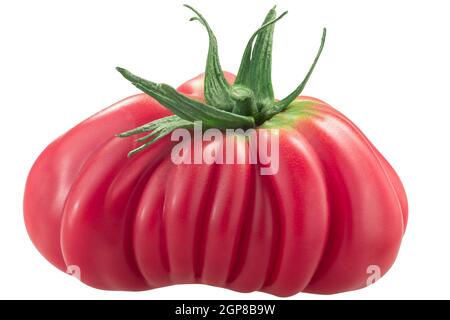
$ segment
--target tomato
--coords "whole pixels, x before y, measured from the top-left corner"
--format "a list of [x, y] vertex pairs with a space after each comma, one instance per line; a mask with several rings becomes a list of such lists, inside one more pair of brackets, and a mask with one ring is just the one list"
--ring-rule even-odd
[[[254, 120], [257, 133], [267, 129], [277, 129], [279, 142], [279, 169], [274, 175], [259, 175], [259, 164], [176, 164], [170, 159], [174, 143], [167, 134], [147, 148], [127, 158], [125, 154], [141, 145], [133, 139], [115, 137], [117, 133], [157, 121], [178, 112], [176, 108], [168, 110], [164, 100], [152, 98], [151, 84], [121, 72], [147, 94], [138, 94], [125, 99], [85, 120], [51, 143], [36, 160], [27, 179], [24, 200], [25, 222], [30, 238], [43, 256], [64, 272], [73, 265], [80, 269], [80, 281], [97, 288], [111, 290], [144, 290], [181, 283], [200, 283], [246, 292], [258, 290], [280, 296], [288, 296], [302, 291], [328, 294], [366, 287], [370, 268], [375, 266], [383, 276], [395, 261], [407, 223], [407, 202], [404, 189], [395, 171], [363, 134], [352, 122], [325, 102], [311, 97], [294, 95], [285, 108], [277, 113], [240, 114], [236, 121]], [[178, 94], [198, 103], [214, 100], [207, 91], [212, 85], [203, 74], [178, 87]], [[227, 72], [218, 75], [228, 88], [234, 82], [244, 83], [241, 70], [237, 77]], [[259, 29], [255, 46], [272, 35], [273, 25]], [[243, 149], [236, 147], [236, 156], [249, 151], [249, 142], [245, 141]], [[215, 141], [201, 142], [207, 147], [226, 143]], [[214, 38], [210, 36], [210, 51], [214, 52]], [[275, 17], [272, 9], [265, 22]], [[215, 62], [208, 61], [206, 73]], [[257, 105], [256, 110], [269, 110]]]

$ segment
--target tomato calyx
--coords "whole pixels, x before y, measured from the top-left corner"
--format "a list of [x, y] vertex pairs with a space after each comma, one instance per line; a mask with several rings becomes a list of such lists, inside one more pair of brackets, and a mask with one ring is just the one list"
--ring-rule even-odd
[[219, 60], [217, 40], [212, 30], [204, 17], [196, 10], [188, 5], [184, 5], [196, 14], [189, 21], [198, 21], [205, 27], [209, 38], [209, 46], [204, 81], [205, 103], [190, 98], [180, 93], [167, 84], [158, 84], [135, 75], [126, 69], [118, 67], [116, 69], [137, 88], [154, 98], [163, 106], [172, 111], [174, 115], [156, 120], [137, 128], [118, 134], [121, 138], [148, 132], [145, 136], [139, 138], [137, 142], [144, 142], [141, 146], [129, 152], [128, 157], [141, 151], [178, 128], [193, 129], [195, 121], [201, 121], [203, 128], [232, 129], [244, 129], [253, 128], [261, 125], [278, 113], [283, 111], [299, 96], [309, 79], [316, 65], [324, 46], [327, 31], [324, 27], [320, 46], [313, 63], [301, 84], [290, 94], [282, 100], [275, 101], [271, 78], [273, 33], [275, 23], [287, 14], [287, 10], [278, 17], [274, 6], [267, 14], [262, 25], [251, 37], [246, 46], [235, 82], [231, 85], [226, 81]]

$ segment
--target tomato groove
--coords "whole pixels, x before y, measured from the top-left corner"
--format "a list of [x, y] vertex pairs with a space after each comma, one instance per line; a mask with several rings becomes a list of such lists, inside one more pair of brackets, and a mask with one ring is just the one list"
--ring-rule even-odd
[[159, 167], [164, 158], [170, 149], [166, 147], [159, 152], [155, 158], [152, 153], [149, 162], [145, 156], [144, 161], [148, 163], [141, 168], [136, 168], [135, 162], [131, 161], [129, 166], [125, 166], [125, 169], [130, 170], [127, 172], [134, 172], [141, 169], [137, 175], [139, 177], [136, 183], [132, 188], [130, 192], [130, 196], [126, 205], [125, 210], [126, 217], [125, 220], [125, 231], [124, 236], [125, 246], [124, 244], [125, 254], [127, 257], [132, 269], [141, 276], [147, 285], [152, 286], [145, 277], [137, 261], [137, 259], [133, 235], [134, 235], [135, 222], [137, 214], [137, 209], [144, 190], [151, 176]]
[[261, 183], [265, 188], [263, 193], [265, 198], [269, 199], [269, 204], [271, 209], [272, 231], [272, 244], [270, 252], [270, 257], [268, 261], [268, 265], [266, 271], [265, 279], [261, 288], [261, 290], [273, 284], [276, 276], [276, 272], [279, 267], [281, 254], [283, 249], [282, 246], [282, 240], [281, 233], [282, 235], [281, 215], [282, 211], [278, 199], [277, 199], [273, 182], [269, 176], [260, 176], [261, 181], [265, 181], [265, 183]]
[[251, 237], [253, 219], [255, 214], [254, 210], [255, 204], [255, 188], [250, 186], [256, 186], [256, 176], [258, 168], [253, 165], [246, 165], [246, 167], [250, 172], [248, 179], [250, 180], [247, 184], [247, 193], [245, 196], [246, 205], [242, 206], [240, 229], [235, 241], [235, 246], [232, 254], [232, 258], [226, 282], [227, 284], [231, 283], [236, 279], [243, 267], [246, 261], [247, 254], [249, 247], [250, 235]]
[[219, 188], [217, 188], [218, 175], [219, 173], [215, 165], [207, 166], [210, 171], [207, 185], [203, 187], [203, 190], [200, 190], [203, 194], [202, 206], [199, 208], [199, 212], [201, 212], [200, 219], [198, 219], [195, 229], [195, 238], [193, 250], [194, 258], [194, 278], [201, 282], [205, 262], [206, 248], [206, 244], [208, 233], [208, 229], [211, 215], [211, 211], [214, 205], [215, 197], [216, 193]]

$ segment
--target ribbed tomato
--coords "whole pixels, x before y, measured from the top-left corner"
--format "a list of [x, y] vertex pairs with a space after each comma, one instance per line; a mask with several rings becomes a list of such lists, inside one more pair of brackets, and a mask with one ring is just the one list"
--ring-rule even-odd
[[[279, 141], [279, 170], [273, 175], [259, 175], [259, 164], [174, 164], [170, 156], [174, 143], [166, 136], [127, 159], [126, 154], [140, 145], [132, 139], [117, 138], [116, 134], [172, 115], [168, 108], [184, 120], [190, 118], [160, 96], [180, 97], [170, 91], [120, 70], [124, 76], [145, 92], [125, 99], [89, 118], [60, 137], [48, 146], [34, 164], [27, 180], [24, 201], [25, 222], [31, 239], [42, 254], [52, 263], [65, 272], [70, 265], [79, 267], [81, 281], [93, 287], [111, 290], [142, 290], [183, 283], [202, 283], [245, 292], [257, 290], [286, 297], [298, 292], [331, 293], [357, 289], [366, 286], [370, 266], [376, 266], [383, 275], [395, 260], [407, 222], [407, 201], [401, 182], [390, 165], [353, 123], [325, 102], [305, 96], [293, 97], [286, 106], [274, 112], [264, 104], [271, 95], [271, 87], [263, 93], [242, 75], [245, 71], [242, 67], [236, 79], [230, 73], [215, 73], [216, 79], [221, 80], [238, 107], [228, 110], [218, 107], [220, 100], [213, 95], [211, 82], [202, 75], [183, 84], [177, 91], [190, 100], [212, 105], [223, 114], [237, 114], [236, 121], [254, 120], [256, 130], [277, 129]], [[249, 86], [256, 97], [255, 114], [242, 112], [243, 108], [233, 91], [238, 86]], [[260, 43], [271, 40], [275, 11], [271, 10], [263, 27], [258, 31], [254, 50], [269, 50]], [[235, 156], [249, 153], [249, 142], [245, 140], [236, 150]], [[208, 59], [207, 73], [219, 66], [212, 53]], [[224, 147], [226, 141], [203, 142], [203, 147]], [[210, 52], [214, 52], [215, 38], [211, 36]], [[232, 125], [222, 118], [224, 125], [217, 128], [224, 129]], [[248, 67], [251, 75], [263, 71]], [[240, 139], [236, 135], [225, 139]]]

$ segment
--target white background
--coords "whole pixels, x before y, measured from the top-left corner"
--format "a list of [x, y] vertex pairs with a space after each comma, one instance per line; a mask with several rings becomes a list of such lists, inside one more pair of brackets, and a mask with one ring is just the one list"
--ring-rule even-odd
[[[388, 159], [402, 178], [409, 198], [410, 220], [397, 261], [387, 275], [375, 284], [362, 290], [331, 296], [298, 294], [291, 299], [450, 298], [450, 249], [450, 123], [450, 23], [448, 1], [278, 1], [278, 11], [289, 10], [289, 14], [276, 26], [273, 77], [277, 97], [283, 97], [301, 81], [319, 45], [322, 27], [328, 27], [328, 38], [323, 55], [304, 93], [327, 101], [352, 119]], [[155, 81], [177, 85], [203, 71], [207, 50], [207, 35], [199, 24], [187, 22], [192, 14], [177, 1], [16, 1], [0, 1], [0, 119], [1, 145], [0, 170], [0, 298], [199, 299], [271, 299], [276, 297], [261, 293], [242, 294], [222, 289], [198, 285], [176, 286], [138, 293], [108, 292], [93, 289], [62, 273], [41, 257], [28, 238], [23, 221], [22, 206], [23, 188], [28, 171], [36, 157], [54, 138], [93, 113], [137, 91], [113, 69], [118, 64]], [[258, 26], [275, 1], [205, 1], [189, 0], [191, 4], [206, 16], [217, 35], [223, 69], [236, 72], [246, 40]]]

